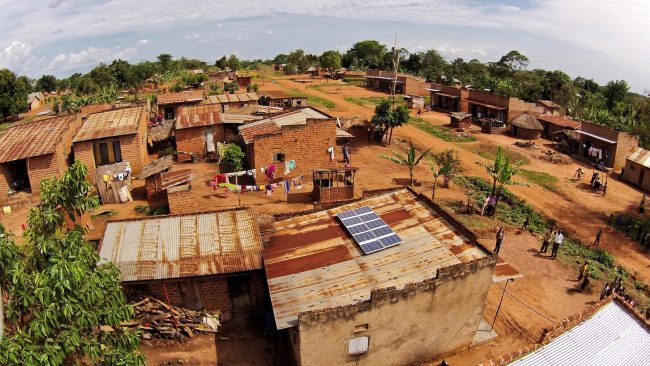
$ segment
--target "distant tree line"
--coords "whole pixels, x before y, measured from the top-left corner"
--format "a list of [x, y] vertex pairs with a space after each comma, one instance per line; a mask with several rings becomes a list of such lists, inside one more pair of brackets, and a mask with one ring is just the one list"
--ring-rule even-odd
[[[591, 79], [580, 77], [573, 79], [561, 70], [528, 69], [529, 59], [518, 51], [510, 51], [494, 62], [482, 62], [476, 59], [466, 60], [460, 57], [448, 62], [436, 49], [412, 52], [402, 48], [395, 50], [375, 40], [365, 40], [356, 43], [346, 51], [327, 50], [320, 55], [310, 54], [299, 48], [287, 54], [279, 54], [272, 59], [240, 60], [236, 55], [224, 56], [211, 63], [183, 57], [176, 59], [169, 54], [159, 54], [155, 61], [144, 61], [134, 64], [118, 59], [109, 64], [101, 63], [87, 73], [75, 73], [66, 78], [58, 79], [51, 75], [44, 75], [34, 81], [6, 70], [0, 70], [0, 114], [5, 117], [25, 111], [27, 107], [26, 98], [30, 91], [57, 91], [69, 89], [77, 96], [106, 94], [106, 89], [137, 91], [147, 80], [151, 80], [156, 86], [172, 84], [170, 90], [175, 91], [191, 86], [197, 86], [206, 80], [206, 75], [189, 72], [194, 69], [201, 69], [207, 72], [218, 70], [263, 70], [265, 75], [273, 72], [270, 66], [282, 64], [286, 74], [304, 74], [311, 66], [318, 66], [332, 73], [342, 67], [354, 70], [379, 69], [392, 69], [394, 56], [399, 55], [399, 71], [422, 77], [431, 82], [437, 82], [449, 85], [459, 83], [481, 90], [486, 89], [498, 94], [513, 96], [531, 102], [541, 99], [553, 101], [565, 108], [568, 115], [577, 119], [588, 120], [639, 136], [643, 146], [650, 146], [650, 99], [645, 95], [631, 93], [625, 80], [610, 81], [605, 85], [600, 85]], [[233, 86], [227, 86], [229, 92], [237, 91]]]

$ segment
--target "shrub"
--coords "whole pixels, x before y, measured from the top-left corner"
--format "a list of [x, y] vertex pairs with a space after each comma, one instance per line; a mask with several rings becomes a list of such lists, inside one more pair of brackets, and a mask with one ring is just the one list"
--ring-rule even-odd
[[224, 155], [221, 160], [222, 170], [228, 172], [232, 172], [241, 171], [243, 167], [243, 159], [245, 155], [239, 146], [234, 144], [229, 144], [224, 150]]

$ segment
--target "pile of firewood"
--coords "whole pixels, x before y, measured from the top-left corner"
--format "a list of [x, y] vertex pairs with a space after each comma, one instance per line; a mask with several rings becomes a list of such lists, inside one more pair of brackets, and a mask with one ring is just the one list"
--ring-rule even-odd
[[558, 153], [552, 150], [545, 150], [540, 153], [542, 153], [540, 157], [541, 159], [549, 161], [555, 164], [570, 164], [572, 163], [571, 159], [567, 156], [563, 154]]
[[183, 336], [192, 337], [197, 333], [216, 333], [220, 324], [218, 315], [214, 315], [204, 311], [195, 311], [178, 307], [171, 306], [157, 299], [149, 297], [144, 297], [139, 301], [132, 304], [135, 310], [135, 320], [120, 324], [126, 327], [141, 329], [143, 339], [161, 338], [170, 339], [178, 339]]

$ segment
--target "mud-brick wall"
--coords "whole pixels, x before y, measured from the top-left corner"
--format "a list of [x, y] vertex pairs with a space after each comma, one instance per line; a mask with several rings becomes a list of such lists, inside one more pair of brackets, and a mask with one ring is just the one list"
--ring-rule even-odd
[[216, 126], [205, 126], [181, 129], [175, 130], [174, 133], [177, 149], [178, 151], [199, 154], [204, 154], [206, 145], [205, 136], [207, 132], [212, 132], [214, 137], [214, 143], [220, 142], [224, 142], [224, 129], [223, 125], [218, 125]]
[[0, 201], [2, 201], [6, 196], [7, 198], [7, 193], [10, 186], [10, 182], [11, 178], [10, 172], [8, 166], [5, 164], [0, 163]]
[[224, 312], [232, 310], [232, 304], [229, 293], [228, 284], [226, 278], [212, 278], [204, 281], [199, 281], [199, 287], [203, 303], [205, 308], [210, 311], [218, 311]]
[[168, 195], [167, 193], [170, 214], [179, 214], [194, 213], [199, 210], [193, 190], [187, 189], [186, 190], [168, 191]]
[[[266, 175], [260, 173], [260, 168], [276, 163], [275, 178], [293, 177], [304, 175], [305, 179], [311, 179], [312, 170], [333, 168], [337, 167], [337, 160], [342, 160], [341, 151], [336, 146], [336, 119], [309, 119], [306, 125], [284, 126], [281, 134], [265, 136], [256, 138], [254, 142], [253, 157], [252, 161], [257, 173], [257, 183], [262, 184], [268, 182]], [[284, 173], [286, 163], [274, 162], [273, 157], [275, 152], [283, 152], [285, 156], [285, 161], [294, 160], [297, 168], [286, 177]], [[331, 162], [327, 150], [330, 146], [335, 149], [335, 160]]]
[[[447, 267], [439, 270], [437, 278], [416, 284], [406, 285], [404, 289], [388, 289], [372, 291], [370, 301], [348, 306], [299, 314], [299, 340], [294, 347], [298, 347], [300, 356], [299, 363], [304, 366], [309, 365], [403, 365], [416, 363], [471, 344], [479, 324], [496, 263], [496, 258], [487, 258], [474, 262]], [[368, 336], [370, 340], [368, 353], [351, 357], [347, 352], [349, 338]]]
[[49, 178], [59, 178], [65, 170], [65, 167], [58, 164], [55, 154], [49, 154], [41, 156], [27, 159], [27, 168], [31, 189], [33, 194], [38, 194], [40, 191], [40, 185], [42, 180]]

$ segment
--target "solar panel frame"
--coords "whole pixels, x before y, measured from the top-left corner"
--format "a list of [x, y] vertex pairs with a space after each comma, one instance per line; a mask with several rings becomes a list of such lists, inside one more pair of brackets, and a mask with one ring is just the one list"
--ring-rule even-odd
[[400, 244], [402, 240], [383, 220], [368, 205], [357, 208], [341, 212], [336, 215], [349, 233], [366, 255]]

